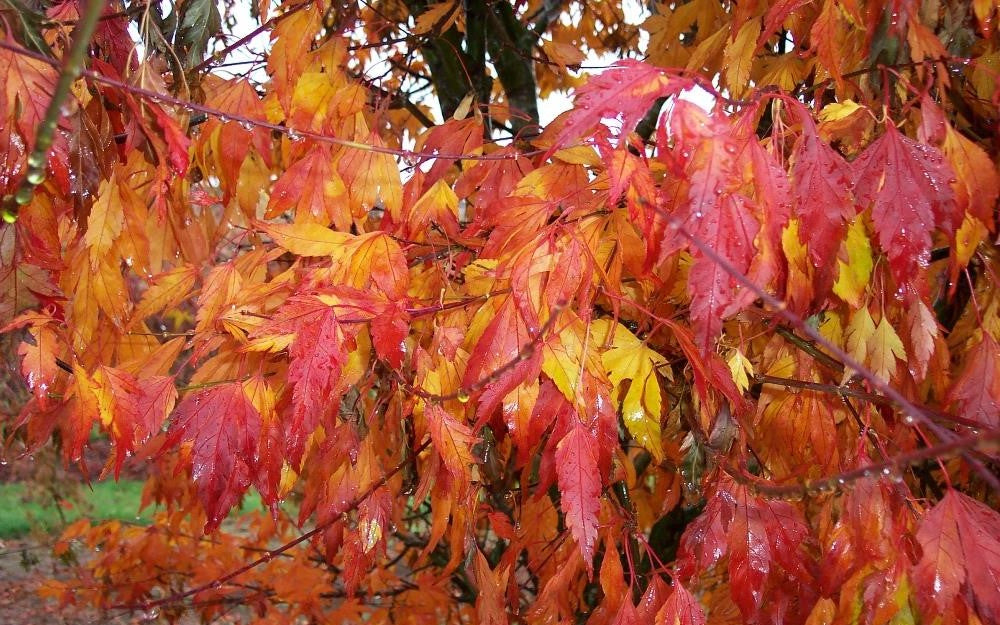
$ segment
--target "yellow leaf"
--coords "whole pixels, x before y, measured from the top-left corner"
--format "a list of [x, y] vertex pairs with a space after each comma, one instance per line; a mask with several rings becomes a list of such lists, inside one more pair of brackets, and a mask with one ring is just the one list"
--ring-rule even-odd
[[756, 47], [756, 41], [760, 33], [760, 20], [752, 19], [744, 23], [733, 41], [727, 45], [723, 56], [725, 71], [726, 84], [730, 92], [736, 97], [742, 97], [749, 89], [749, 77]]
[[800, 58], [796, 52], [790, 52], [779, 56], [763, 59], [764, 71], [757, 85], [776, 85], [785, 91], [793, 91], [804, 78], [810, 66], [807, 61]]
[[754, 376], [754, 369], [752, 363], [744, 356], [740, 350], [736, 349], [728, 360], [728, 364], [734, 381], [741, 392], [746, 392], [750, 386], [750, 378]]
[[[869, 350], [869, 342], [875, 331], [875, 325], [866, 305], [853, 312], [846, 331], [847, 341], [847, 352], [856, 362], [863, 363], [867, 361]], [[845, 373], [845, 380], [849, 378], [853, 373], [849, 368]]]
[[431, 32], [442, 33], [450, 28], [456, 20], [461, 12], [460, 8], [456, 6], [456, 2], [442, 2], [431, 5], [415, 19], [414, 34], [426, 34]]
[[985, 240], [989, 232], [985, 225], [978, 219], [967, 213], [965, 216], [961, 225], [956, 232], [955, 237], [955, 264], [959, 267], [964, 267], [968, 264], [979, 245]]
[[989, 52], [980, 55], [973, 67], [970, 79], [970, 81], [979, 99], [990, 102], [997, 88], [997, 77], [1000, 72], [1000, 49], [994, 49]]
[[821, 122], [832, 122], [842, 120], [863, 108], [858, 104], [849, 98], [842, 102], [829, 104], [823, 107], [818, 116]]
[[169, 307], [175, 306], [188, 296], [193, 288], [198, 275], [198, 269], [192, 265], [183, 265], [153, 277], [152, 284], [143, 295], [130, 320], [130, 327], [150, 316], [158, 313]]
[[255, 227], [269, 235], [277, 245], [295, 254], [302, 256], [333, 256], [342, 251], [344, 246], [355, 237], [349, 234], [335, 231], [315, 223], [276, 224], [261, 222], [256, 222]]
[[[717, 69], [716, 66], [719, 62], [720, 54], [725, 46], [728, 38], [729, 27], [723, 27], [699, 43], [689, 58], [686, 68], [691, 71], [700, 73], [704, 71], [712, 73]], [[708, 65], [711, 61], [712, 65]]]
[[861, 298], [867, 288], [873, 267], [872, 249], [866, 233], [863, 220], [859, 218], [854, 221], [849, 228], [845, 245], [848, 256], [848, 263], [838, 259], [839, 274], [832, 291], [846, 302], [857, 308], [861, 305]]
[[799, 220], [792, 218], [782, 233], [782, 248], [788, 261], [788, 268], [786, 292], [786, 300], [793, 309], [806, 308], [813, 297], [813, 289], [812, 264], [809, 259], [808, 252], [799, 234]]
[[592, 323], [592, 333], [596, 342], [613, 331], [612, 344], [602, 355], [602, 364], [614, 388], [613, 400], [617, 401], [618, 386], [627, 379], [631, 382], [622, 402], [622, 412], [623, 420], [630, 434], [651, 453], [658, 462], [663, 458], [660, 418], [662, 411], [662, 394], [656, 374], [656, 367], [667, 362], [662, 355], [648, 347], [626, 328], [620, 324], [611, 325], [610, 321], [600, 320]]
[[903, 344], [895, 330], [884, 315], [868, 343], [869, 365], [876, 376], [888, 382], [896, 370], [896, 358], [906, 361], [906, 354]]
[[585, 56], [580, 48], [571, 44], [544, 40], [542, 44], [543, 51], [549, 60], [564, 69], [568, 66], [579, 66], [585, 60]]
[[465, 282], [465, 289], [468, 294], [476, 296], [483, 295], [492, 291], [495, 283], [495, 271], [499, 263], [498, 259], [487, 259], [479, 258], [464, 267], [463, 271]]
[[90, 264], [92, 269], [97, 269], [99, 263], [107, 254], [122, 231], [124, 220], [123, 202], [115, 174], [112, 174], [111, 178], [100, 185], [97, 197], [92, 207], [88, 220], [87, 230], [84, 236], [84, 242], [89, 249]]
[[235, 304], [237, 294], [243, 286], [243, 279], [232, 261], [214, 267], [206, 277], [198, 300], [198, 304], [196, 332], [203, 332], [212, 328], [222, 313], [231, 306]]
[[557, 387], [570, 402], [576, 402], [578, 395], [577, 386], [580, 375], [580, 363], [584, 349], [583, 338], [579, 322], [567, 326], [559, 333], [558, 340], [548, 340], [543, 347], [543, 358], [542, 369]]

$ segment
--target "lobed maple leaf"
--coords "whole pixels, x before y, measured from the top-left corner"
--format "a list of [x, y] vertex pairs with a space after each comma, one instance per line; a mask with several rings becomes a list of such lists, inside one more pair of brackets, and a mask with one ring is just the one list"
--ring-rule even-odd
[[[677, 216], [691, 236], [726, 260], [739, 272], [746, 274], [754, 254], [754, 242], [760, 227], [752, 201], [740, 192], [742, 177], [737, 157], [747, 139], [734, 136], [732, 126], [720, 116], [709, 115], [692, 103], [681, 101], [676, 104], [671, 116], [671, 129], [674, 135], [674, 150], [680, 154], [680, 162], [688, 183], [686, 197]], [[695, 341], [704, 353], [708, 353], [714, 340], [721, 330], [723, 317], [734, 312], [732, 304], [745, 301], [737, 297], [737, 282], [729, 272], [694, 245], [694, 262], [689, 274], [689, 291], [691, 295], [691, 314], [695, 328]]]
[[[684, 530], [678, 554], [682, 577], [706, 570], [728, 554], [729, 585], [732, 598], [747, 620], [759, 611], [766, 598], [778, 602], [783, 592], [800, 593], [811, 587], [812, 575], [810, 565], [804, 549], [810, 534], [809, 528], [799, 511], [788, 502], [770, 501], [750, 495], [743, 486], [723, 486], [714, 494], [701, 514]], [[776, 579], [791, 579], [798, 585], [794, 591], [773, 585]]]
[[192, 478], [197, 486], [199, 497], [207, 515], [205, 533], [214, 531], [250, 486], [256, 470], [261, 418], [256, 408], [246, 395], [240, 382], [228, 382], [188, 395], [178, 405], [173, 414], [164, 449], [169, 449], [181, 442], [190, 444], [191, 454]]
[[960, 218], [950, 182], [955, 176], [938, 149], [904, 137], [891, 122], [882, 136], [871, 144], [851, 165], [857, 179], [854, 188], [857, 199], [863, 207], [871, 206], [873, 223], [882, 249], [887, 254], [892, 275], [900, 288], [908, 287], [922, 293], [920, 270], [930, 262], [931, 232], [937, 229], [951, 236]]
[[818, 137], [815, 124], [806, 112], [802, 112], [802, 133], [792, 160], [793, 195], [796, 215], [802, 222], [798, 232], [802, 241], [808, 245], [809, 255], [818, 272], [820, 287], [817, 294], [824, 294], [833, 280], [831, 258], [835, 257], [849, 222], [857, 212], [851, 191], [852, 170], [850, 164]]
[[620, 137], [625, 137], [632, 131], [657, 99], [678, 94], [692, 85], [690, 80], [669, 75], [666, 71], [653, 65], [625, 58], [589, 81], [577, 91], [573, 109], [566, 118], [562, 129], [556, 136], [546, 158], [569, 141], [574, 140], [598, 125], [605, 119], [622, 118]]
[[287, 457], [293, 465], [298, 465], [301, 460], [306, 441], [321, 423], [324, 416], [330, 409], [330, 400], [340, 390], [341, 372], [347, 361], [347, 354], [351, 349], [351, 342], [340, 326], [334, 308], [326, 307], [317, 310], [314, 302], [295, 299], [283, 306], [282, 315], [286, 317], [299, 317], [294, 338], [289, 349], [288, 379], [292, 386], [292, 411], [289, 419], [285, 422], [286, 434]]
[[960, 416], [992, 428], [1000, 427], [1000, 346], [994, 337], [984, 330], [981, 341], [971, 350], [964, 367], [948, 393], [948, 402], [958, 407]]
[[916, 538], [923, 552], [912, 573], [915, 586], [921, 591], [915, 596], [931, 621], [936, 616], [950, 614], [954, 608], [954, 601], [959, 598], [986, 622], [995, 622], [1000, 616], [1000, 522], [1000, 514], [978, 501], [955, 490], [948, 490], [944, 497], [922, 519], [916, 533]]

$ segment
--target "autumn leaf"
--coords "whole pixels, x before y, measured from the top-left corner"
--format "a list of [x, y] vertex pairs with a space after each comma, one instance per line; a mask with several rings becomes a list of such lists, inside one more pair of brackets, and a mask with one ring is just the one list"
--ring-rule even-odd
[[164, 272], [153, 277], [149, 288], [144, 292], [131, 317], [130, 326], [134, 326], [148, 317], [159, 313], [166, 309], [173, 308], [190, 295], [198, 276], [197, 268], [192, 265], [183, 265]]
[[971, 351], [964, 367], [948, 393], [948, 401], [959, 409], [960, 416], [980, 423], [985, 427], [1000, 427], [1000, 347], [992, 335], [984, 331], [981, 340]]
[[750, 88], [749, 77], [757, 40], [760, 33], [761, 25], [760, 21], [752, 18], [742, 25], [732, 41], [726, 46], [723, 56], [726, 83], [731, 93], [736, 97], [741, 97]]
[[309, 301], [295, 299], [288, 302], [281, 313], [287, 318], [299, 317], [294, 338], [289, 348], [288, 379], [293, 388], [291, 417], [286, 423], [287, 457], [294, 467], [300, 462], [307, 439], [320, 424], [330, 408], [327, 398], [335, 395], [339, 388], [341, 371], [347, 362], [347, 352], [351, 350], [349, 339], [339, 325], [336, 314], [332, 308], [320, 307]]
[[260, 415], [244, 393], [242, 384], [234, 382], [218, 385], [186, 396], [173, 412], [165, 450], [183, 442], [191, 445], [192, 478], [197, 486], [199, 497], [207, 515], [205, 533], [214, 531], [246, 491], [252, 480], [257, 462], [257, 448], [260, 431]]
[[888, 382], [895, 374], [897, 368], [896, 359], [906, 362], [906, 351], [897, 333], [886, 317], [882, 317], [868, 341], [868, 363], [873, 373]]
[[863, 207], [871, 206], [873, 223], [881, 247], [888, 257], [893, 276], [899, 286], [917, 286], [920, 267], [929, 263], [932, 230], [937, 229], [951, 236], [959, 220], [950, 180], [955, 176], [939, 151], [902, 135], [892, 124], [888, 124], [885, 133], [868, 147], [851, 165], [858, 178], [854, 188], [858, 200]]
[[[679, 102], [672, 115], [671, 123], [689, 181], [687, 200], [679, 218], [699, 244], [708, 246], [741, 273], [746, 273], [749, 268], [760, 223], [755, 216], [751, 200], [738, 191], [740, 177], [736, 159], [742, 139], [732, 135], [732, 129], [724, 119], [707, 114], [696, 106], [686, 102]], [[724, 267], [702, 251], [700, 247], [694, 246], [694, 262], [689, 272], [689, 289], [692, 298], [691, 315], [695, 325], [696, 342], [703, 351], [707, 352], [721, 329], [723, 317], [732, 313], [731, 304], [738, 302], [735, 279]]]
[[447, 411], [438, 404], [433, 402], [427, 402], [424, 406], [424, 415], [428, 422], [428, 427], [434, 446], [448, 470], [456, 480], [465, 481], [469, 479], [470, 467], [473, 463], [471, 448], [477, 439], [467, 425], [461, 423]]
[[122, 231], [124, 220], [124, 204], [127, 200], [122, 196], [119, 184], [113, 176], [99, 188], [97, 199], [94, 203], [88, 221], [88, 227], [84, 240], [90, 251], [91, 267], [96, 268], [98, 264], [110, 251], [114, 243]]
[[862, 305], [864, 293], [868, 287], [873, 267], [873, 260], [871, 246], [865, 230], [864, 222], [860, 219], [856, 219], [848, 228], [845, 244], [847, 255], [847, 261], [837, 259], [838, 271], [836, 280], [833, 286], [833, 292], [853, 306], [858, 308]]
[[807, 244], [810, 258], [822, 277], [820, 285], [832, 282], [831, 265], [828, 260], [835, 256], [848, 224], [856, 214], [850, 183], [853, 177], [850, 165], [828, 145], [818, 138], [815, 123], [802, 113], [803, 131], [793, 156], [792, 174], [795, 213], [802, 223], [799, 232], [801, 241]]
[[927, 618], [951, 613], [954, 600], [960, 596], [967, 606], [989, 622], [1000, 617], [1000, 539], [1000, 515], [994, 510], [958, 491], [949, 490], [941, 501], [930, 510], [921, 521], [916, 536], [923, 553], [913, 570], [914, 585], [923, 592], [916, 594], [917, 599], [926, 612]]
[[332, 222], [338, 230], [348, 231], [353, 223], [353, 218], [349, 211], [341, 209], [346, 206], [347, 192], [346, 187], [331, 165], [331, 159], [329, 151], [320, 146], [315, 146], [305, 156], [288, 168], [272, 189], [264, 219], [272, 219], [284, 213], [296, 214], [302, 220], [305, 215], [320, 223]]
[[592, 78], [578, 90], [573, 109], [569, 114], [561, 131], [555, 138], [554, 143], [547, 156], [598, 125], [605, 118], [622, 117], [621, 134], [622, 138], [632, 131], [656, 99], [676, 94], [689, 85], [688, 81], [668, 76], [666, 72], [654, 66], [637, 61], [627, 59], [621, 61], [598, 76]]
[[[602, 355], [602, 364], [616, 390], [625, 380], [631, 381], [622, 403], [622, 418], [628, 430], [636, 440], [652, 453], [658, 463], [663, 457], [660, 421], [662, 406], [660, 384], [655, 372], [657, 367], [666, 364], [666, 358], [651, 349], [620, 324], [613, 327], [604, 320], [593, 323], [592, 327], [595, 337], [606, 336], [612, 340], [610, 347]], [[612, 397], [617, 400], [617, 393]]]
[[304, 223], [300, 222], [291, 224], [257, 222], [255, 226], [273, 239], [276, 244], [293, 253], [304, 256], [331, 256], [339, 253], [346, 244], [353, 239], [351, 235], [335, 231], [316, 223]]
[[705, 614], [701, 606], [695, 598], [679, 581], [675, 581], [669, 596], [655, 616], [655, 625], [706, 625], [706, 620]]
[[592, 573], [594, 549], [597, 538], [598, 516], [602, 486], [599, 474], [595, 446], [596, 442], [583, 424], [577, 420], [558, 443], [555, 454], [559, 489], [561, 496], [560, 506], [566, 517], [566, 523], [584, 558], [588, 569]]

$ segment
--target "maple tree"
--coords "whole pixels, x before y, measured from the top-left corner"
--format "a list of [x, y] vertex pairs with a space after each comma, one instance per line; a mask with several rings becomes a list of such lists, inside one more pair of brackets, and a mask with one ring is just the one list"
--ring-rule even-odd
[[[142, 504], [157, 507], [152, 526], [78, 521], [64, 531], [55, 551], [78, 564], [78, 576], [44, 586], [49, 598], [174, 621], [191, 609], [207, 621], [237, 608], [248, 622], [819, 624], [993, 623], [1000, 620], [1000, 477], [1000, 259], [996, 245], [1000, 5], [992, 0], [866, 0], [682, 1], [650, 4], [637, 24], [620, 3], [570, 0], [468, 2], [408, 0], [254, 2], [255, 30], [239, 38], [220, 35], [233, 21], [209, 0], [148, 4], [0, 1], [0, 197], [0, 325], [24, 384], [22, 405], [2, 422], [9, 457], [54, 444], [67, 464], [78, 464], [95, 428], [113, 442], [103, 476], [114, 480], [127, 463], [149, 468]], [[574, 95], [573, 108], [542, 128], [538, 103], [565, 89]], [[238, 56], [262, 32], [270, 38], [248, 62]], [[596, 54], [620, 59], [606, 67], [587, 67]], [[240, 505], [254, 491], [263, 507]]]

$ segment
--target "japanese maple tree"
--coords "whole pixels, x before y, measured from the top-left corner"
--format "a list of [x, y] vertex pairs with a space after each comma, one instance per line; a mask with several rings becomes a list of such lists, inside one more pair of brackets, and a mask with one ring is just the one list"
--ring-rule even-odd
[[[81, 604], [173, 622], [192, 610], [206, 622], [231, 611], [247, 623], [580, 623], [886, 625], [1000, 622], [1000, 254], [996, 245], [1000, 124], [1000, 4], [992, 0], [695, 0], [649, 3], [584, 0], [297, 0], [230, 4], [0, 0], [0, 321], [18, 405], [1, 419], [6, 460], [52, 445], [67, 465], [80, 465], [95, 429], [112, 442], [103, 480], [133, 465], [148, 472], [142, 503], [155, 509], [152, 525], [74, 522], [55, 547], [79, 568], [72, 580], [50, 581], [41, 592], [68, 608]], [[555, 91], [572, 94], [573, 108], [542, 127], [539, 109]]]

